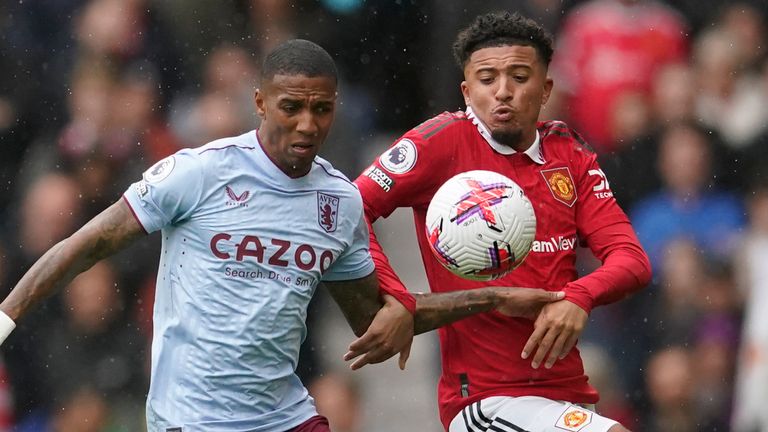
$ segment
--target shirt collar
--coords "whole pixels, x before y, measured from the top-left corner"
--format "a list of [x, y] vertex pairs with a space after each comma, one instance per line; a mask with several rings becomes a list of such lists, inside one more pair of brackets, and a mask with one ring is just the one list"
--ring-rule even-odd
[[[474, 113], [472, 109], [468, 106], [465, 111], [467, 116], [476, 126], [480, 134], [487, 142], [493, 150], [501, 154], [510, 155], [517, 153], [515, 149], [497, 142], [491, 135], [487, 128], [482, 122]], [[526, 150], [524, 152], [529, 158], [539, 165], [543, 165], [545, 161], [541, 152], [540, 137], [538, 130], [536, 130], [536, 136], [532, 145]]]

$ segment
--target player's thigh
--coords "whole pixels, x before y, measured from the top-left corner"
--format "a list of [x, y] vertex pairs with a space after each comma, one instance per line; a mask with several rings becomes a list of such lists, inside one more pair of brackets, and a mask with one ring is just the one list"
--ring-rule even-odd
[[[615, 421], [602, 416], [590, 410], [564, 402], [554, 401], [539, 397], [492, 397], [474, 403], [464, 408], [452, 421], [449, 427], [449, 432], [561, 432], [565, 431], [584, 432], [619, 432], [624, 430]], [[615, 426], [619, 428], [611, 430]]]

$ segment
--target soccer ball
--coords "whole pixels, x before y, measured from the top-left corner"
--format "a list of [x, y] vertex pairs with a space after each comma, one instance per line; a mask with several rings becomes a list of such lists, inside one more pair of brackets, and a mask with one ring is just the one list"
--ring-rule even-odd
[[536, 219], [532, 204], [523, 191], [513, 180], [492, 171], [475, 170], [458, 174], [447, 181], [437, 190], [428, 207], [426, 218], [426, 232], [430, 248], [439, 262], [454, 274], [466, 279], [484, 281], [499, 278], [519, 266], [530, 252], [536, 229]]

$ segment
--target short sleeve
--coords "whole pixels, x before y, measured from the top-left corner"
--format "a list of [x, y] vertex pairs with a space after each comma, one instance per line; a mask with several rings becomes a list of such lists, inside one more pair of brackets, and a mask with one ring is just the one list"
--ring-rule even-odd
[[379, 217], [387, 217], [398, 207], [415, 207], [428, 204], [434, 193], [442, 183], [456, 173], [446, 168], [455, 166], [455, 161], [462, 159], [456, 152], [456, 142], [462, 142], [462, 138], [452, 126], [459, 124], [460, 119], [448, 113], [444, 113], [411, 130], [398, 140], [375, 160], [355, 181], [362, 195], [373, 222]]
[[369, 232], [363, 216], [362, 207], [362, 202], [358, 195], [357, 200], [358, 214], [357, 223], [354, 229], [349, 247], [345, 250], [323, 276], [323, 280], [328, 281], [336, 281], [358, 279], [369, 275], [374, 272], [375, 267], [369, 251]]
[[204, 175], [202, 164], [197, 155], [191, 149], [184, 149], [177, 153], [159, 161], [143, 173], [142, 179], [131, 185], [124, 194], [124, 198], [131, 208], [135, 216], [147, 233], [153, 232], [161, 229], [165, 226], [178, 223], [188, 218], [197, 206], [200, 200]]

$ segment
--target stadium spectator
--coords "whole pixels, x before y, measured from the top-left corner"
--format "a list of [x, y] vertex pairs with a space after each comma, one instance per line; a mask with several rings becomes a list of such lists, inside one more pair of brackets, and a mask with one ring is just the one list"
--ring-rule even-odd
[[660, 137], [657, 165], [663, 185], [660, 190], [640, 200], [631, 212], [632, 220], [639, 237], [649, 256], [654, 267], [658, 266], [669, 252], [667, 247], [670, 242], [682, 236], [694, 240], [700, 250], [717, 258], [725, 258], [736, 246], [737, 235], [744, 224], [744, 212], [739, 197], [726, 189], [721, 189], [715, 186], [716, 179], [713, 167], [715, 147], [705, 130], [690, 123], [670, 125]]
[[694, 408], [694, 395], [695, 387], [693, 371], [693, 362], [690, 351], [677, 345], [660, 350], [653, 354], [647, 365], [647, 385], [653, 409], [645, 417], [646, 421], [641, 430], [649, 432], [665, 432], [669, 431], [688, 432], [699, 431]]
[[651, 85], [655, 74], [660, 67], [668, 63], [686, 60], [687, 51], [687, 25], [682, 16], [664, 4], [653, 0], [591, 0], [570, 11], [565, 18], [558, 40], [557, 53], [553, 59], [552, 73], [559, 86], [554, 91], [566, 92], [565, 104], [571, 124], [584, 135], [599, 153], [613, 150], [616, 138], [610, 129], [612, 112], [615, 108], [617, 100], [625, 91], [637, 91], [646, 96], [650, 94]]
[[654, 77], [652, 88], [652, 111], [655, 123], [662, 127], [681, 122], [691, 121], [695, 119], [695, 101], [697, 89], [695, 74], [691, 66], [685, 62], [667, 64], [659, 68]]
[[757, 184], [747, 199], [749, 219], [749, 224], [743, 235], [742, 249], [735, 259], [739, 285], [744, 298], [744, 322], [737, 362], [737, 373], [732, 428], [733, 432], [747, 432], [768, 430], [768, 410], [765, 410], [764, 401], [768, 400], [768, 388], [764, 384], [768, 378], [768, 326], [765, 319], [765, 309], [768, 304], [768, 268], [765, 264], [768, 260], [768, 187]]
[[[144, 377], [144, 362], [148, 357], [147, 348], [135, 324], [125, 318], [123, 292], [111, 263], [104, 261], [96, 264], [71, 282], [63, 293], [63, 316], [59, 319], [52, 319], [43, 331], [46, 336], [38, 348], [38, 356], [44, 360], [45, 366], [41, 372], [52, 395], [66, 394], [86, 383], [92, 386], [113, 409], [125, 411], [125, 418], [141, 416], [143, 412]], [[66, 402], [54, 400], [54, 404], [61, 404]]]
[[[48, 172], [28, 185], [16, 207], [17, 212], [5, 222], [16, 229], [7, 232], [8, 244], [15, 246], [7, 250], [5, 257], [7, 275], [5, 277], [4, 296], [12, 285], [35, 260], [49, 248], [66, 237], [68, 233], [72, 232], [80, 221], [82, 210], [77, 183], [72, 177], [62, 173]], [[3, 347], [3, 354], [8, 372], [9, 382], [14, 392], [15, 419], [21, 422], [31, 411], [47, 409], [51, 401], [42, 379], [44, 360], [37, 355], [35, 342], [47, 340], [43, 330], [51, 317], [60, 315], [61, 306], [57, 297], [49, 303], [47, 308], [31, 316], [30, 325], [11, 338]], [[34, 333], [41, 336], [32, 340], [26, 338]]]
[[589, 376], [590, 382], [600, 394], [599, 410], [602, 415], [614, 419], [632, 430], [637, 430], [638, 415], [630, 400], [627, 396], [627, 387], [623, 380], [618, 368], [628, 367], [621, 361], [621, 365], [610, 356], [606, 349], [597, 345], [588, 343], [579, 343], [579, 349], [584, 363], [585, 375]]
[[768, 92], [763, 91], [759, 73], [755, 70], [745, 66], [746, 60], [739, 50], [733, 48], [740, 46], [736, 33], [721, 26], [716, 26], [701, 35], [695, 42], [693, 52], [693, 63], [698, 86], [695, 103], [696, 116], [706, 125], [719, 132], [728, 148], [735, 150], [742, 150], [768, 128]]
[[177, 87], [184, 82], [184, 74], [179, 73], [181, 62], [176, 52], [177, 46], [185, 44], [183, 40], [174, 40], [167, 34], [165, 26], [157, 25], [153, 2], [149, 0], [90, 0], [83, 3], [72, 21], [73, 26], [72, 35], [77, 47], [77, 61], [104, 61], [118, 68], [143, 60], [151, 59], [156, 64], [159, 75], [158, 80], [161, 84], [158, 88], [161, 98], [165, 99], [168, 95], [163, 92], [166, 87]]
[[91, 388], [84, 386], [70, 393], [68, 397], [62, 399], [59, 405], [60, 409], [55, 410], [55, 414], [51, 423], [51, 430], [54, 432], [76, 431], [85, 432], [103, 432], [109, 428], [109, 422], [110, 412], [108, 404], [98, 392]]
[[[252, 60], [243, 48], [230, 45], [222, 45], [215, 48], [206, 58], [204, 79], [202, 86], [195, 86], [175, 97], [171, 103], [171, 125], [175, 133], [180, 139], [180, 147], [197, 147], [222, 136], [231, 136], [241, 133], [251, 127], [255, 117], [252, 113], [252, 83], [256, 81], [257, 70]], [[165, 156], [178, 150], [177, 148], [166, 154]]]
[[328, 418], [331, 430], [335, 432], [363, 432], [362, 426], [361, 391], [359, 382], [351, 375], [339, 372], [331, 372], [318, 377], [308, 387], [310, 395], [316, 400], [318, 413]]
[[731, 415], [735, 359], [738, 345], [738, 323], [732, 317], [709, 315], [702, 319], [694, 335], [694, 344], [691, 350], [693, 361], [693, 369], [695, 388], [694, 406], [697, 422], [697, 430], [729, 430], [730, 419]]

